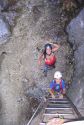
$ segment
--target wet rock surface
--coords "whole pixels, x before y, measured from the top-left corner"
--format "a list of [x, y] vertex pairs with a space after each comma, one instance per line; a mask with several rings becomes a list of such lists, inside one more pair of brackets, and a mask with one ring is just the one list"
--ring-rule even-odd
[[[13, 23], [13, 19], [15, 19], [15, 14], [11, 12], [11, 13], [7, 13], [7, 12], [0, 13], [0, 44], [2, 44], [4, 43], [7, 42], [8, 37], [10, 37], [11, 34], [11, 25], [15, 24]], [[5, 38], [5, 41], [4, 41]], [[12, 18], [14, 18], [12, 19]], [[2, 5], [1, 5], [2, 6]]]
[[[0, 39], [7, 39], [7, 36], [8, 38], [11, 34], [10, 29], [10, 27], [6, 19], [2, 16], [0, 16]], [[0, 44], [2, 44], [6, 41], [1, 40], [3, 41], [0, 41]]]
[[[22, 2], [17, 0], [1, 0], [0, 3], [0, 21], [1, 19], [4, 24], [1, 26], [0, 27], [0, 32], [4, 32], [1, 34], [0, 33], [0, 37], [3, 41], [4, 39], [3, 40], [4, 36], [6, 39], [9, 38], [7, 37], [11, 35], [14, 25], [15, 26], [17, 18], [20, 16], [21, 12], [21, 11], [23, 7], [24, 6]], [[6, 43], [8, 41], [6, 40], [5, 40]], [[2, 31], [2, 27], [3, 25], [3, 29]], [[10, 31], [10, 35], [7, 34], [9, 34], [9, 33]]]
[[84, 8], [78, 15], [78, 16], [71, 21], [67, 28], [67, 31], [69, 35], [69, 40], [73, 47], [74, 55], [75, 62], [74, 73], [73, 78], [73, 82], [69, 90], [69, 94], [71, 97], [71, 98], [76, 106], [80, 108], [83, 108], [84, 106], [84, 81], [83, 83], [84, 79], [84, 53], [83, 55], [84, 51]]

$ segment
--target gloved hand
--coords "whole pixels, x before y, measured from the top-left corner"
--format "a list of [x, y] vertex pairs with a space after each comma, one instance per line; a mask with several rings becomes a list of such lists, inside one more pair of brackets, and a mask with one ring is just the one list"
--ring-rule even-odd
[[55, 99], [55, 97], [56, 96], [52, 95], [52, 98]]
[[63, 99], [63, 94], [60, 94], [59, 97], [59, 99]]

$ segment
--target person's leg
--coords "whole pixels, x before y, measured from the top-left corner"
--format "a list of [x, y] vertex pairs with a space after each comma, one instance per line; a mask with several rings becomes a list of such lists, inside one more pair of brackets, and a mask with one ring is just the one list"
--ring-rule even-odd
[[55, 68], [55, 64], [51, 67]]
[[44, 67], [44, 72], [43, 70], [44, 76], [47, 76], [48, 69], [48, 65], [45, 64]]
[[55, 93], [53, 89], [49, 89], [49, 92], [52, 98], [55, 98]]
[[50, 66], [46, 64], [44, 66], [44, 71], [43, 71], [45, 76], [47, 76], [48, 69], [49, 70], [53, 70], [51, 69], [55, 68], [55, 65], [52, 65]]

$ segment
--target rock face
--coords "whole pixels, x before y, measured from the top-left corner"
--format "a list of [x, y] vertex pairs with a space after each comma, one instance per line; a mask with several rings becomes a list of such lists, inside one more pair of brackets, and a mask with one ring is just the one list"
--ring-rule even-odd
[[81, 108], [84, 107], [84, 8], [78, 15], [78, 16], [71, 21], [67, 28], [67, 30], [69, 37], [69, 41], [71, 44], [72, 45], [73, 45], [74, 56], [75, 62], [75, 66], [73, 78], [73, 82], [71, 87], [70, 88], [69, 93], [71, 97], [72, 100], [76, 106], [80, 108], [81, 106]]
[[[8, 23], [3, 16], [0, 16], [0, 39], [2, 39], [6, 38], [7, 39], [8, 35], [9, 37], [11, 33], [10, 32], [10, 27]], [[6, 41], [0, 41], [0, 44], [2, 44]]]
[[[20, 14], [17, 14], [15, 10], [15, 9], [18, 7], [14, 8], [15, 3], [19, 1], [17, 0], [0, 0], [0, 44], [2, 44], [6, 42], [7, 42], [8, 37], [11, 35], [12, 27], [10, 26], [14, 26], [16, 17]], [[10, 6], [10, 10], [9, 8]], [[5, 38], [5, 42], [4, 40]]]
[[[21, 125], [25, 124], [25, 121], [29, 119], [30, 113], [33, 109], [32, 110], [31, 104], [29, 98], [31, 96], [38, 98], [38, 99], [45, 95], [46, 91], [48, 92], [47, 88], [49, 87], [49, 84], [53, 78], [54, 73], [56, 70], [60, 70], [63, 74], [64, 79], [68, 81], [70, 80], [72, 76], [73, 70], [72, 66], [69, 61], [70, 61], [69, 58], [71, 54], [71, 49], [68, 43], [67, 42], [67, 37], [64, 31], [65, 22], [64, 24], [63, 21], [60, 16], [61, 14], [61, 9], [59, 5], [60, 2], [58, 2], [58, 5], [54, 5], [52, 0], [49, 1], [47, 0], [43, 3], [42, 0], [32, 0], [31, 3], [28, 3], [29, 6], [23, 7], [22, 14], [18, 19], [17, 23], [9, 40], [6, 44], [0, 45], [0, 90], [1, 112], [0, 112], [2, 117], [0, 121], [1, 123], [0, 125]], [[43, 73], [44, 72], [40, 69], [43, 68], [43, 62], [40, 68], [38, 65], [38, 57], [40, 53], [40, 51], [44, 46], [46, 42], [52, 42], [60, 44], [60, 49], [55, 53], [57, 57], [56, 68], [51, 71], [49, 71], [47, 77], [44, 77]], [[28, 0], [25, 0], [25, 2], [22, 0], [24, 6], [24, 3], [28, 2]], [[47, 36], [50, 39], [46, 40]]]
[[0, 0], [0, 10], [3, 10], [8, 8], [9, 6], [14, 5], [14, 3], [18, 0]]
[[83, 2], [84, 4], [84, 1], [82, 0], [77, 0], [78, 2], [82, 4]]

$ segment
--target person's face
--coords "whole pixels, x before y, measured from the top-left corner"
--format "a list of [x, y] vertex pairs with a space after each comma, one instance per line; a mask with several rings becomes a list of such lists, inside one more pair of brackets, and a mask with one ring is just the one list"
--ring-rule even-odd
[[60, 83], [61, 81], [61, 79], [55, 79], [56, 81], [56, 83]]
[[46, 53], [49, 55], [50, 55], [52, 51], [51, 48], [47, 47], [46, 49]]

